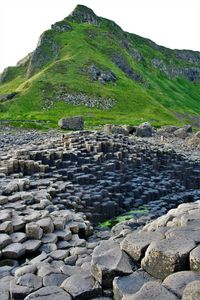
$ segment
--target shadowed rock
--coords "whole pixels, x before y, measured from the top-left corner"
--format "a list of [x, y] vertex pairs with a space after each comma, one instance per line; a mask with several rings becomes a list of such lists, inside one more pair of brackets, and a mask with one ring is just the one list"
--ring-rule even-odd
[[132, 273], [132, 267], [131, 262], [127, 254], [120, 249], [119, 245], [115, 242], [111, 240], [107, 241], [102, 241], [99, 246], [96, 247], [93, 252], [91, 265], [92, 265], [91, 271], [96, 280], [104, 287], [110, 288], [112, 285], [112, 280], [117, 276], [123, 275], [127, 275]]

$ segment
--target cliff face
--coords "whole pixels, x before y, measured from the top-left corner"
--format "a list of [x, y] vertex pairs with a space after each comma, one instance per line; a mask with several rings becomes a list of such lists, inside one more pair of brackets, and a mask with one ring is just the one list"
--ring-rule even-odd
[[[16, 66], [5, 69], [0, 78], [1, 85], [0, 90], [1, 94], [9, 94], [17, 91], [17, 98], [10, 103], [2, 103], [0, 109], [4, 113], [13, 117], [13, 104], [18, 111], [17, 100], [21, 106], [18, 112], [26, 114], [32, 111], [36, 116], [38, 111], [44, 110], [45, 116], [52, 115], [60, 117], [63, 112], [72, 114], [85, 111], [85, 106], [104, 110], [103, 103], [107, 103], [110, 98], [113, 105], [109, 106], [110, 112], [108, 118], [113, 117], [117, 120], [116, 116], [122, 112], [125, 121], [131, 118], [136, 121], [142, 118], [155, 122], [171, 123], [177, 121], [175, 113], [194, 115], [200, 114], [200, 106], [199, 99], [200, 87], [199, 83], [200, 77], [200, 52], [185, 50], [172, 50], [157, 45], [152, 41], [124, 31], [114, 22], [97, 16], [92, 10], [79, 4], [70, 15], [63, 20], [55, 23], [41, 35], [36, 49]], [[88, 105], [88, 102], [96, 103], [97, 105]], [[86, 102], [81, 99], [91, 99]], [[100, 112], [96, 119], [100, 118]]]

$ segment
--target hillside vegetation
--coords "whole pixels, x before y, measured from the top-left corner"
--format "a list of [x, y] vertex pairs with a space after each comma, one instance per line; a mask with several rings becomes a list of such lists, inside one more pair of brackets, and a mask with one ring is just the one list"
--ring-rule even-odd
[[136, 35], [125, 32], [115, 23], [95, 15], [93, 11], [84, 6], [78, 5], [70, 16], [55, 24], [41, 35], [37, 48], [14, 67], [9, 67], [1, 74], [0, 83], [0, 119], [19, 120], [50, 120], [50, 126], [55, 127], [59, 118], [66, 116], [83, 115], [87, 126], [93, 126], [107, 123], [126, 124], [137, 124], [145, 121], [149, 121], [156, 126], [168, 124], [179, 124], [196, 120], [200, 115], [200, 53], [188, 50], [171, 50], [157, 45], [151, 41]]

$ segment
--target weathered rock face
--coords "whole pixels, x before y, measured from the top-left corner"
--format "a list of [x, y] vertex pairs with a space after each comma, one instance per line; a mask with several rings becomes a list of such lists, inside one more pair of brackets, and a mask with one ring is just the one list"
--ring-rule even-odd
[[8, 258], [15, 259], [23, 257], [23, 256], [25, 253], [25, 247], [20, 243], [13, 243], [5, 247], [2, 251], [3, 257]]
[[107, 70], [102, 70], [102, 69], [97, 67], [94, 65], [93, 65], [88, 68], [87, 68], [86, 72], [90, 75], [91, 79], [95, 81], [99, 81], [101, 84], [105, 84], [110, 82], [111, 83], [115, 82], [117, 78], [116, 79], [116, 75], [111, 71]]
[[58, 55], [60, 50], [60, 47], [55, 40], [51, 32], [49, 31], [45, 31], [41, 36], [38, 43], [37, 47], [33, 53], [32, 53], [27, 72], [28, 77], [32, 76], [35, 72], [39, 70], [53, 59], [57, 58]]
[[181, 271], [183, 272], [178, 272], [168, 276], [163, 282], [163, 285], [168, 289], [174, 293], [176, 295], [181, 298], [183, 294], [183, 292], [186, 286], [191, 282], [198, 280], [200, 280], [200, 273], [196, 272], [188, 271]]
[[177, 58], [178, 58], [184, 61], [192, 63], [198, 65], [200, 64], [200, 53], [198, 52], [191, 51], [193, 52], [191, 52], [187, 50], [176, 50], [176, 54]]
[[200, 246], [199, 246], [195, 248], [190, 252], [190, 266], [191, 270], [198, 271], [200, 272]]
[[104, 125], [104, 132], [108, 134], [114, 134], [121, 135], [119, 134], [127, 136], [129, 135], [129, 131], [125, 128], [121, 127], [123, 126], [111, 125], [112, 124], [108, 124]]
[[195, 137], [198, 138], [200, 138], [200, 131], [199, 131], [195, 133]]
[[183, 295], [182, 300], [196, 300], [200, 299], [200, 280], [195, 280], [197, 281], [193, 281], [187, 285], [183, 292]]
[[174, 272], [183, 270], [187, 268], [189, 253], [195, 246], [194, 240], [190, 239], [178, 239], [171, 238], [167, 239], [164, 239], [156, 242], [152, 242], [148, 248], [144, 257], [141, 264], [143, 269], [153, 276], [160, 279], [165, 279], [169, 275]]
[[[164, 61], [158, 58], [154, 58], [152, 61], [152, 65], [157, 68], [162, 72], [166, 74], [169, 78], [180, 77], [184, 77], [191, 81], [195, 81], [199, 79], [200, 77], [200, 68], [195, 66], [187, 67], [178, 67], [166, 64]], [[191, 59], [193, 59], [195, 57], [191, 55]], [[182, 55], [181, 53], [180, 55]]]
[[72, 300], [72, 297], [61, 288], [60, 287], [50, 286], [51, 287], [47, 286], [49, 287], [44, 287], [38, 290], [37, 291], [30, 294], [24, 299], [27, 300], [33, 300], [31, 299], [40, 300], [56, 300]]
[[163, 232], [135, 232], [128, 234], [126, 238], [122, 241], [121, 246], [122, 249], [127, 253], [136, 261], [137, 261], [141, 260], [144, 256], [146, 250], [149, 245], [152, 241], [156, 241], [162, 239], [164, 236], [165, 235], [161, 233]]
[[180, 138], [185, 139], [188, 135], [192, 133], [192, 127], [189, 125], [185, 125], [184, 127], [180, 128], [175, 131], [174, 130], [174, 135]]
[[148, 123], [146, 123], [148, 122], [144, 123], [138, 126], [136, 130], [136, 136], [143, 137], [151, 137], [153, 132], [152, 126]]
[[71, 15], [67, 17], [67, 20], [72, 21], [74, 21], [82, 23], [87, 23], [95, 25], [98, 25], [100, 21], [100, 20], [92, 10], [87, 7], [83, 5], [77, 5], [77, 6], [71, 14]]
[[95, 280], [92, 276], [85, 274], [75, 274], [65, 280], [62, 284], [63, 289], [71, 295], [72, 295], [73, 299], [91, 299], [102, 295], [102, 289], [99, 283], [95, 281]]
[[173, 135], [174, 132], [179, 129], [177, 126], [172, 126], [168, 125], [170, 126], [165, 126], [161, 128], [158, 130], [157, 131], [158, 134], [161, 135], [165, 136], [166, 137]]
[[123, 297], [123, 300], [148, 300], [152, 299], [157, 300], [178, 300], [179, 298], [177, 297], [163, 286], [162, 285], [161, 283], [152, 281], [151, 282], [145, 283], [142, 287], [136, 294], [130, 295]]
[[127, 75], [133, 80], [142, 84], [143, 80], [142, 76], [135, 71], [133, 70], [128, 61], [121, 53], [114, 53], [116, 54], [112, 55], [112, 61]]
[[72, 30], [72, 27], [68, 22], [64, 21], [59, 21], [61, 22], [57, 22], [51, 26], [52, 29], [58, 32], [67, 32]]
[[137, 271], [135, 272], [134, 272], [130, 275], [122, 277], [115, 277], [113, 281], [113, 285], [114, 299], [116, 300], [120, 300], [130, 296], [138, 292], [144, 284], [150, 281], [152, 281], [156, 280], [147, 273], [143, 271]]
[[84, 122], [82, 117], [73, 117], [69, 118], [63, 118], [59, 120], [58, 124], [60, 128], [70, 130], [83, 130], [84, 126]]
[[132, 266], [129, 258], [127, 254], [120, 249], [119, 245], [115, 242], [110, 240], [111, 241], [102, 241], [98, 247], [96, 247], [93, 253], [92, 258], [92, 263], [91, 261], [92, 268], [91, 270], [93, 275], [98, 282], [104, 287], [110, 288], [112, 286], [112, 282], [115, 276], [126, 275], [132, 273]]

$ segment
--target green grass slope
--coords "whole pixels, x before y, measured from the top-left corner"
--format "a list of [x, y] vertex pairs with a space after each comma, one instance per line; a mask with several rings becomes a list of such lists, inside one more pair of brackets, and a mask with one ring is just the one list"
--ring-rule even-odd
[[[59, 118], [66, 116], [80, 115], [84, 117], [87, 126], [91, 126], [109, 123], [122, 124], [137, 124], [145, 121], [149, 121], [156, 126], [168, 124], [180, 124], [184, 122], [189, 122], [194, 118], [200, 116], [200, 53], [187, 50], [171, 50], [157, 45], [151, 41], [130, 33], [125, 32], [113, 22], [96, 16], [89, 8], [78, 5], [69, 17], [53, 25], [51, 29], [43, 33], [36, 49], [24, 59], [18, 63], [16, 67], [9, 67], [1, 74], [0, 85], [0, 119], [19, 120], [45, 120], [50, 121], [50, 125], [55, 127]], [[108, 76], [110, 78], [102, 81], [102, 74]], [[104, 106], [107, 102], [112, 104], [110, 108]], [[16, 93], [15, 97], [9, 97], [11, 93]], [[176, 118], [183, 114], [184, 118]], [[86, 103], [80, 99], [87, 99]]]

